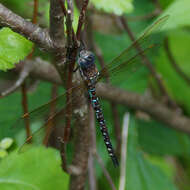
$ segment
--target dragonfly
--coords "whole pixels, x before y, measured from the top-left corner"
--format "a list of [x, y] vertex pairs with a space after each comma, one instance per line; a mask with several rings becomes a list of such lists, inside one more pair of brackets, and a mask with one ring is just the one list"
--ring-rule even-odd
[[[107, 77], [107, 73], [111, 73], [111, 77], [121, 71], [126, 71], [136, 66], [139, 67], [139, 60], [140, 54], [144, 54], [154, 47], [154, 43], [145, 47], [139, 52], [136, 51], [135, 47], [137, 44], [142, 46], [148, 41], [149, 43], [150, 36], [154, 33], [160, 30], [161, 26], [165, 23], [169, 16], [164, 16], [157, 20], [151, 25], [128, 47], [109, 63], [106, 64], [99, 72], [95, 64], [95, 58], [94, 54], [90, 51], [83, 49], [79, 52], [79, 55], [77, 61], [80, 74], [82, 79], [85, 82], [83, 83], [72, 87], [72, 89], [83, 89], [87, 91], [89, 98], [91, 104], [94, 110], [97, 121], [99, 125], [100, 130], [102, 134], [107, 151], [115, 167], [116, 166], [120, 165], [116, 156], [111, 142], [103, 112], [99, 99], [96, 94], [96, 84], [103, 78]], [[25, 122], [24, 121], [27, 117], [33, 122], [37, 121], [41, 119], [46, 116], [51, 107], [52, 103], [56, 103], [57, 106], [55, 111], [45, 120], [42, 120], [41, 127], [33, 131], [31, 135], [24, 143], [24, 145], [30, 140], [35, 138], [39, 132], [46, 128], [49, 121], [60, 118], [65, 114], [67, 105], [72, 102], [66, 102], [67, 100], [66, 96], [67, 92], [59, 96], [47, 103], [35, 109], [30, 112], [25, 114], [20, 118], [16, 122], [16, 126], [23, 126], [20, 124]], [[49, 139], [44, 137], [43, 139]]]

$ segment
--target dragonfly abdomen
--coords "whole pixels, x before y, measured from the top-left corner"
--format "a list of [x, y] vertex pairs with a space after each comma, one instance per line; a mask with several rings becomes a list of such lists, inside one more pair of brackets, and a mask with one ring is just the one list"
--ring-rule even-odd
[[113, 162], [114, 166], [118, 166], [119, 164], [116, 156], [113, 149], [108, 132], [106, 125], [106, 124], [102, 110], [100, 104], [98, 97], [96, 95], [95, 87], [91, 86], [88, 86], [88, 92], [90, 97], [91, 103], [96, 115], [96, 118], [100, 126], [100, 129], [104, 139], [105, 144], [107, 148], [108, 153], [110, 156]]

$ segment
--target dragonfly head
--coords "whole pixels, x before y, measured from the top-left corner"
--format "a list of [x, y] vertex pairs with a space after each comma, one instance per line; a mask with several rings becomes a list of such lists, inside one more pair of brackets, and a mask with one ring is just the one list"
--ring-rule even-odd
[[78, 61], [78, 63], [82, 70], [88, 70], [88, 68], [94, 67], [95, 57], [93, 53], [89, 51], [83, 50], [81, 52], [80, 50]]
[[80, 51], [78, 59], [78, 63], [80, 67], [80, 73], [84, 80], [89, 81], [91, 83], [95, 81], [96, 81], [96, 79], [98, 75], [98, 71], [95, 64], [95, 57], [93, 53], [89, 51], [83, 50], [81, 51]]

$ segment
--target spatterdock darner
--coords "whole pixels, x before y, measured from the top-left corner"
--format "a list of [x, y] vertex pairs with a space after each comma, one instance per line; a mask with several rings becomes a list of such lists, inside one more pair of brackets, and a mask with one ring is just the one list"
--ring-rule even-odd
[[[106, 76], [108, 72], [114, 74], [120, 71], [127, 71], [132, 65], [132, 67], [137, 64], [139, 66], [138, 60], [139, 55], [145, 53], [154, 46], [154, 43], [147, 46], [143, 45], [143, 49], [137, 53], [134, 47], [138, 45], [142, 45], [143, 43], [147, 41], [152, 33], [157, 32], [163, 24], [168, 18], [168, 16], [164, 16], [155, 22], [134, 42], [118, 56], [114, 59], [108, 64], [99, 72], [95, 64], [95, 57], [92, 52], [83, 49], [79, 53], [78, 60], [77, 60], [81, 76], [84, 81], [84, 84], [77, 85], [72, 87], [72, 89], [79, 88], [87, 89], [90, 101], [93, 108], [95, 112], [97, 121], [98, 121], [104, 140], [107, 150], [112, 160], [114, 165], [119, 165], [113, 149], [108, 132], [102, 109], [98, 98], [96, 94], [95, 86], [98, 81]], [[61, 117], [60, 116], [65, 110], [65, 106], [71, 102], [66, 102], [67, 98], [66, 97], [67, 92], [66, 92], [46, 104], [41, 106], [30, 112], [21, 117], [18, 122], [24, 122], [25, 118], [29, 117], [30, 121], [37, 121], [42, 118], [47, 114], [50, 109], [52, 102], [56, 102], [57, 107], [55, 112], [51, 115], [49, 115], [49, 118], [41, 122], [42, 127], [35, 130], [29, 139], [30, 141], [37, 134], [41, 131], [46, 127], [48, 122], [53, 118]], [[21, 126], [21, 124], [17, 122], [17, 126]]]

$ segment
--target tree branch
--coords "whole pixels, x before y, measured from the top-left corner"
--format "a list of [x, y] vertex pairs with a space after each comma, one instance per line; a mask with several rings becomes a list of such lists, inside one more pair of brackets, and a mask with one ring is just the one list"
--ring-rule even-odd
[[56, 49], [60, 49], [60, 48], [57, 44], [53, 43], [52, 39], [51, 39], [49, 34], [47, 30], [41, 28], [36, 25], [31, 23], [32, 22], [27, 21], [21, 17], [11, 11], [1, 4], [0, 5], [0, 25], [2, 26], [9, 27], [14, 31], [22, 35], [34, 43], [45, 50], [51, 51]]
[[89, 189], [92, 190], [97, 190], [97, 182], [95, 173], [96, 173], [94, 165], [94, 156], [93, 154], [95, 150], [96, 152], [96, 139], [95, 122], [95, 118], [94, 111], [92, 107], [93, 106], [89, 106], [89, 119], [90, 135], [90, 140], [91, 138], [90, 143], [89, 152], [88, 169], [88, 175], [89, 180], [88, 185], [89, 183]]
[[[171, 109], [157, 101], [153, 99], [150, 99], [150, 97], [143, 96], [132, 92], [128, 92], [124, 90], [117, 88], [107, 84], [101, 83], [99, 83], [99, 86], [97, 83], [97, 95], [108, 100], [115, 102], [115, 103], [124, 105], [136, 110], [140, 110], [145, 112], [152, 116], [155, 119], [168, 125], [168, 127], [184, 132], [190, 135], [190, 118], [187, 117], [183, 115], [181, 115], [177, 113]], [[37, 59], [38, 63], [33, 64], [33, 69], [31, 72], [31, 76], [54, 83], [61, 84], [61, 80], [54, 67], [46, 62], [41, 60], [39, 58]], [[43, 64], [39, 64], [40, 61]]]
[[61, 49], [65, 47], [64, 38], [64, 14], [60, 5], [60, 4], [59, 0], [50, 0], [50, 36], [53, 41], [54, 39], [54, 43], [56, 43]]
[[179, 130], [186, 133], [190, 135], [190, 118], [181, 115], [162, 104], [162, 103], [150, 98], [150, 97], [143, 96], [135, 93], [125, 91], [112, 86], [106, 85], [102, 83], [98, 85], [97, 86], [97, 94], [101, 97], [111, 101], [125, 105], [133, 109], [135, 109], [143, 111], [147, 113], [153, 117], [153, 118], [166, 124], [170, 127], [174, 129]]
[[25, 61], [21, 63], [23, 65], [24, 64], [23, 68], [22, 66], [22, 69], [19, 74], [18, 78], [12, 86], [1, 93], [0, 92], [0, 96], [6, 96], [12, 93], [18, 89], [24, 82], [25, 80], [29, 75], [30, 71], [31, 71], [33, 66], [32, 65], [30, 61]]
[[79, 18], [78, 23], [78, 25], [76, 35], [78, 40], [80, 40], [80, 36], [83, 24], [84, 24], [86, 11], [87, 11], [87, 7], [89, 2], [89, 0], [83, 0], [83, 3]]
[[75, 92], [73, 89], [73, 96], [78, 96], [74, 98], [77, 101], [73, 103], [74, 107], [73, 108], [74, 118], [76, 119], [74, 131], [74, 139], [75, 137], [74, 144], [74, 154], [72, 162], [72, 165], [69, 167], [71, 171], [70, 188], [68, 189], [73, 190], [83, 190], [84, 188], [85, 183], [86, 179], [86, 173], [88, 165], [89, 151], [89, 133], [90, 135], [89, 126], [89, 121], [88, 108], [85, 95], [82, 93], [81, 89]]

